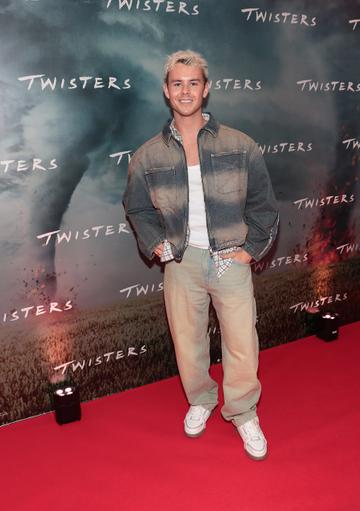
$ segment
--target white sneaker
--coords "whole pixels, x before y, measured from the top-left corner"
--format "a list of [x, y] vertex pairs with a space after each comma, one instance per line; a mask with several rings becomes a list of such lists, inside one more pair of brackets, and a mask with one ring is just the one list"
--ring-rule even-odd
[[205, 408], [201, 405], [191, 405], [185, 417], [184, 422], [184, 430], [186, 435], [190, 437], [197, 437], [201, 435], [205, 430], [206, 426], [206, 422], [210, 416], [211, 411]]
[[262, 460], [266, 458], [267, 452], [267, 442], [259, 424], [258, 416], [237, 427], [239, 433], [244, 442], [244, 448], [249, 457], [255, 460]]

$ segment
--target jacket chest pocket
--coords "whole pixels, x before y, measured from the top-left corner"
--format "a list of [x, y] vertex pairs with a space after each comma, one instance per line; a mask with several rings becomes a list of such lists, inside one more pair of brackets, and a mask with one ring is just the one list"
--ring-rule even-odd
[[247, 184], [247, 176], [246, 151], [239, 151], [237, 152], [226, 152], [214, 154], [211, 154], [212, 168], [213, 171], [214, 185], [217, 192], [224, 194], [246, 190]]
[[175, 205], [177, 197], [176, 177], [175, 168], [173, 167], [162, 167], [160, 168], [152, 168], [145, 171], [145, 178], [149, 189], [152, 202], [155, 207], [161, 210]]

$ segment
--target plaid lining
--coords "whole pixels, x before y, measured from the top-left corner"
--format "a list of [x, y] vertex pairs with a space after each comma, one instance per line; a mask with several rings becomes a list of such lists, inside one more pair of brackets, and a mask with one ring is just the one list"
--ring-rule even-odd
[[[220, 255], [228, 254], [234, 252], [239, 251], [239, 247], [232, 247], [219, 251], [212, 251], [210, 248], [209, 250], [214, 262], [217, 269], [217, 277], [220, 278], [230, 267], [232, 263], [232, 258], [224, 259]], [[170, 261], [174, 259], [170, 242], [165, 239], [163, 243], [164, 247], [163, 252], [160, 258], [161, 262], [166, 262]], [[182, 139], [181, 135], [175, 126], [174, 119], [173, 119], [170, 125], [170, 129], [173, 137], [177, 140], [182, 144]], [[210, 117], [207, 113], [201, 113], [205, 121], [208, 122]], [[188, 245], [189, 235], [189, 230], [188, 230], [185, 243], [185, 249]]]
[[[220, 250], [222, 251], [213, 251], [209, 249], [212, 258], [217, 269], [217, 277], [220, 278], [230, 267], [232, 263], [232, 258], [228, 258], [224, 259], [220, 256], [227, 254], [239, 251], [239, 247], [231, 247], [231, 248]], [[167, 262], [173, 260], [174, 258], [172, 251], [170, 242], [165, 239], [163, 243], [164, 247], [163, 252], [160, 258], [161, 262]], [[187, 235], [185, 249], [188, 245], [188, 240], [189, 236]]]
[[171, 245], [168, 240], [165, 239], [163, 243], [163, 250], [160, 260], [161, 258], [161, 262], [167, 262], [173, 259], [174, 259], [173, 253], [172, 252]]

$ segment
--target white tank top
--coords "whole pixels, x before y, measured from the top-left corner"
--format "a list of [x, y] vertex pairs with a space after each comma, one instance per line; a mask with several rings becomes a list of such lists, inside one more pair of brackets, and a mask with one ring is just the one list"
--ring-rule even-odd
[[205, 207], [202, 183], [200, 165], [188, 166], [189, 199], [189, 231], [190, 229], [189, 245], [196, 247], [205, 249], [209, 248], [209, 242], [206, 221]]

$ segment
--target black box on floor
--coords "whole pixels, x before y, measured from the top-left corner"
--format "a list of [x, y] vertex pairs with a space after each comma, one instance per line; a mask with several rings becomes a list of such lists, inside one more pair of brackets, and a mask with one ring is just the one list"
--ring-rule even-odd
[[318, 320], [317, 331], [316, 333], [317, 337], [327, 342], [328, 342], [338, 339], [339, 325], [339, 319], [338, 314], [334, 313], [323, 313], [319, 315]]
[[67, 386], [69, 387], [59, 388], [54, 391], [53, 398], [54, 407], [55, 411], [55, 418], [58, 424], [61, 425], [75, 421], [80, 420], [81, 416], [80, 397], [78, 388], [74, 386]]

